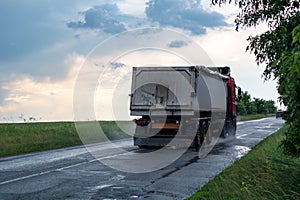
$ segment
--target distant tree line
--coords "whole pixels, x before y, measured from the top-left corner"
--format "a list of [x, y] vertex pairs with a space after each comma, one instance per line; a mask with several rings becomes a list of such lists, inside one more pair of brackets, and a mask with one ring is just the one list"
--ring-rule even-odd
[[242, 115], [261, 114], [271, 114], [275, 113], [277, 109], [275, 105], [275, 101], [271, 100], [266, 100], [259, 98], [251, 98], [251, 95], [246, 91], [242, 91], [240, 96], [238, 100], [237, 101], [237, 111], [238, 115]]

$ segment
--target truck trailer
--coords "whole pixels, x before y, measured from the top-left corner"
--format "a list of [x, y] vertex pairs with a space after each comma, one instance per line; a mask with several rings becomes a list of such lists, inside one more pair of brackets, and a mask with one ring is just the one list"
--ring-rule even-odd
[[222, 126], [220, 136], [224, 138], [230, 136], [235, 136], [236, 130], [236, 101], [237, 97], [236, 90], [240, 93], [240, 88], [236, 86], [235, 81], [231, 76], [229, 67], [182, 66], [178, 67], [133, 67], [132, 81], [130, 97], [130, 115], [140, 117], [135, 120], [136, 126], [135, 132], [133, 137], [134, 145], [141, 147], [163, 147], [167, 145], [183, 146], [187, 145], [194, 146], [198, 151], [206, 137], [210, 126], [216, 121]]

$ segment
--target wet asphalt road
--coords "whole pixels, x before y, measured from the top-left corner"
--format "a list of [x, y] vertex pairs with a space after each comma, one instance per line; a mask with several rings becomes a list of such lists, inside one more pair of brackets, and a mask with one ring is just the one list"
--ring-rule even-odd
[[[184, 199], [192, 194], [225, 168], [244, 155], [252, 148], [262, 140], [284, 125], [284, 121], [280, 119], [270, 118], [265, 119], [238, 123], [237, 135], [235, 139], [220, 140], [211, 152], [204, 159], [198, 159], [197, 153], [191, 148], [182, 156], [178, 160], [167, 167], [153, 172], [138, 174], [121, 172], [110, 168], [98, 161], [90, 154], [86, 150], [83, 146], [61, 149], [4, 158], [0, 158], [0, 199], [68, 199], [72, 200], [79, 199]], [[111, 159], [116, 156], [116, 153], [109, 143], [101, 143], [100, 149], [97, 145], [98, 156], [104, 159]], [[119, 146], [128, 151], [141, 152], [151, 150], [141, 150], [136, 147], [132, 146], [132, 139], [116, 141]]]

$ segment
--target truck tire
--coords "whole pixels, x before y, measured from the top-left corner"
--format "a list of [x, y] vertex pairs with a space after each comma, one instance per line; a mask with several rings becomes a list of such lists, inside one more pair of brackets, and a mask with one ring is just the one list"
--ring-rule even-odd
[[228, 135], [234, 137], [235, 137], [236, 133], [237, 124], [236, 119], [235, 117], [231, 119], [228, 130]]
[[200, 148], [203, 143], [206, 136], [207, 126], [206, 122], [204, 120], [200, 125], [200, 126], [197, 132], [196, 136], [194, 140], [195, 148], [196, 151], [198, 152]]
[[198, 130], [196, 135], [194, 139], [194, 143], [195, 151], [198, 152], [200, 148], [201, 144], [200, 135], [199, 130]]
[[236, 118], [234, 117], [230, 119], [227, 119], [224, 126], [221, 134], [220, 137], [225, 138], [229, 136], [234, 137], [236, 134], [236, 130], [237, 124], [236, 126], [237, 121], [236, 123]]
[[221, 133], [220, 137], [225, 139], [228, 135], [228, 124], [225, 124], [228, 122], [225, 122], [224, 126]]

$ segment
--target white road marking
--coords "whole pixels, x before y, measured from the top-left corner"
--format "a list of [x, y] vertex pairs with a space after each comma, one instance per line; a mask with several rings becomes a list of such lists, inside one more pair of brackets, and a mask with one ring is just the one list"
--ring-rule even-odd
[[60, 171], [74, 167], [76, 167], [85, 164], [91, 163], [93, 162], [102, 160], [116, 157], [117, 156], [125, 155], [130, 153], [132, 152], [128, 152], [120, 154], [119, 154], [108, 156], [106, 156], [102, 158], [95, 159], [88, 161], [83, 162], [71, 165], [63, 167], [50, 170], [30, 175], [17, 178], [2, 182], [0, 184], [1, 185], [7, 184], [15, 182], [26, 179], [43, 175], [53, 172], [58, 171]]
[[95, 158], [94, 160], [92, 160], [88, 162], [84, 162], [75, 164], [60, 168], [50, 170], [34, 174], [13, 179], [6, 181], [0, 183], [0, 185], [2, 185], [18, 181], [34, 177], [43, 175], [56, 171], [62, 171], [62, 170], [78, 166], [86, 163], [90, 163], [96, 160]]

